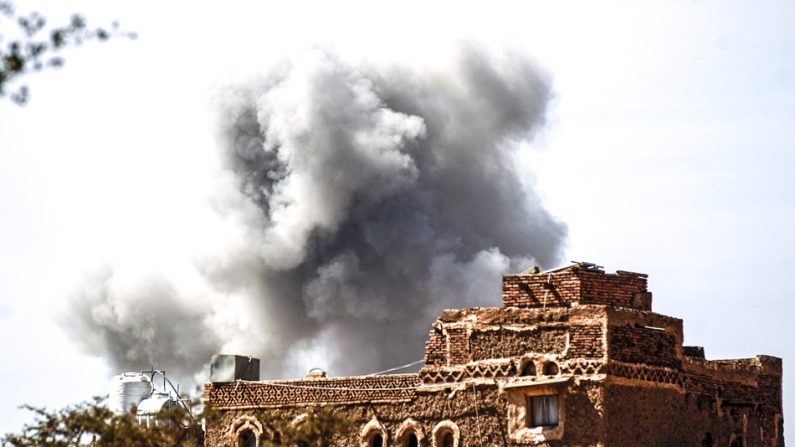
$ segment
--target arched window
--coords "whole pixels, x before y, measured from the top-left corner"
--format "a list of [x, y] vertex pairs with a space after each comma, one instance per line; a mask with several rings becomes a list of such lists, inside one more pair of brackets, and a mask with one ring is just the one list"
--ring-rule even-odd
[[255, 434], [251, 429], [247, 429], [239, 432], [238, 443], [238, 447], [257, 447], [257, 439]]
[[532, 361], [528, 361], [526, 365], [524, 365], [523, 369], [522, 367], [521, 376], [535, 376], [536, 374], [536, 367], [534, 362]]
[[381, 423], [375, 418], [373, 418], [363, 427], [360, 433], [360, 447], [387, 447], [387, 432]]
[[383, 447], [383, 437], [380, 432], [375, 432], [370, 438], [369, 443], [369, 447]]
[[424, 434], [419, 423], [413, 419], [408, 418], [397, 428], [396, 435], [397, 445], [400, 447], [419, 447], [424, 438]]
[[559, 369], [556, 363], [554, 362], [549, 362], [545, 364], [544, 363], [543, 371], [544, 375], [553, 376], [558, 374], [559, 373]]
[[229, 436], [230, 444], [239, 447], [256, 447], [259, 443], [261, 436], [263, 436], [264, 428], [262, 424], [254, 417], [249, 415], [243, 415], [235, 420], [230, 427], [229, 432]]
[[459, 447], [459, 441], [460, 431], [456, 424], [450, 421], [442, 421], [436, 425], [433, 431], [433, 447]]
[[443, 430], [440, 437], [441, 441], [439, 444], [440, 447], [454, 447], [454, 434], [449, 430]]
[[406, 437], [404, 447], [418, 447], [419, 445], [419, 441], [417, 436], [415, 432], [410, 432]]

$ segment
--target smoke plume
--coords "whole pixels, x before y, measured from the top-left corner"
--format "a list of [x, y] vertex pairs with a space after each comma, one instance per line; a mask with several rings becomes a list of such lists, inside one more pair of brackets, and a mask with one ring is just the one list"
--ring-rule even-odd
[[334, 374], [366, 373], [421, 358], [428, 326], [442, 308], [499, 305], [500, 275], [533, 265], [551, 266], [557, 263], [567, 230], [545, 210], [536, 191], [521, 183], [512, 151], [542, 126], [551, 91], [548, 79], [532, 60], [515, 53], [496, 56], [466, 47], [443, 72], [399, 67], [351, 66], [322, 51], [312, 51], [281, 66], [253, 82], [226, 90], [219, 100], [220, 141], [225, 174], [213, 203], [216, 211], [228, 224], [229, 235], [195, 259], [195, 280], [188, 288], [173, 278], [130, 275], [112, 268], [89, 280], [74, 296], [68, 328], [87, 351], [105, 356], [116, 369], [142, 369], [156, 362], [178, 373], [190, 374], [203, 370], [212, 352], [229, 352], [260, 356], [266, 377], [302, 374], [308, 366], [322, 366]]

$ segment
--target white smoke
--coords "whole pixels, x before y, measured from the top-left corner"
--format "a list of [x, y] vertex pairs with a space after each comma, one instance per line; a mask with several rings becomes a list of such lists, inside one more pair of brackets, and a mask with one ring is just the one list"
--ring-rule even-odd
[[[212, 203], [224, 222], [214, 243], [196, 242], [205, 248], [193, 267], [201, 287], [181, 288], [177, 278], [135, 277], [116, 267], [88, 281], [75, 296], [66, 327], [87, 351], [106, 357], [116, 369], [140, 369], [156, 362], [175, 363], [168, 368], [186, 374], [202, 370], [212, 352], [237, 352], [261, 357], [266, 376], [296, 375], [309, 366], [325, 366], [336, 374], [364, 373], [420, 358], [428, 325], [442, 308], [499, 304], [500, 275], [536, 263], [546, 267], [557, 263], [567, 230], [545, 210], [536, 192], [521, 184], [512, 151], [542, 126], [550, 92], [549, 81], [535, 63], [522, 54], [487, 55], [474, 48], [465, 48], [444, 73], [401, 67], [353, 67], [324, 52], [312, 51], [275, 69], [255, 82], [227, 89], [218, 101], [222, 159], [226, 170]], [[167, 309], [169, 318], [158, 318], [157, 309]]]

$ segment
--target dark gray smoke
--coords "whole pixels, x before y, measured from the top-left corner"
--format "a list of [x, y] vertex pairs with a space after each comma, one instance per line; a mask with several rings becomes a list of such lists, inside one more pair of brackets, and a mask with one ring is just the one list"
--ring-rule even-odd
[[[218, 212], [237, 223], [237, 232], [229, 245], [196, 263], [205, 288], [200, 297], [184, 296], [167, 281], [145, 281], [128, 288], [113, 288], [116, 272], [110, 272], [77, 296], [71, 328], [89, 351], [107, 356], [116, 368], [145, 367], [154, 361], [178, 363], [170, 368], [188, 372], [201, 370], [212, 352], [232, 350], [262, 358], [266, 376], [296, 375], [308, 366], [328, 367], [333, 374], [365, 373], [421, 358], [428, 325], [442, 308], [499, 304], [500, 274], [532, 265], [551, 266], [558, 262], [567, 229], [544, 209], [536, 191], [522, 184], [512, 151], [542, 126], [551, 88], [546, 77], [532, 61], [519, 53], [495, 57], [467, 47], [443, 73], [396, 67], [352, 67], [321, 51], [310, 52], [251, 84], [229, 90], [220, 98], [223, 159], [237, 189], [215, 201]], [[153, 303], [167, 306], [179, 325], [150, 316]]]

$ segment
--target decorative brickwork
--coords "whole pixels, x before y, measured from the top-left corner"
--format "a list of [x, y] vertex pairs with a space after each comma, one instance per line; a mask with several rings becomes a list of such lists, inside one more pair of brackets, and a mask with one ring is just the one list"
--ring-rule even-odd
[[419, 376], [415, 374], [366, 377], [349, 377], [322, 379], [261, 382], [209, 383], [205, 389], [205, 399], [214, 409], [251, 408], [273, 406], [314, 404], [321, 403], [397, 402], [411, 400], [415, 395], [415, 390], [420, 384]]
[[650, 382], [660, 384], [668, 384], [677, 385], [681, 387], [685, 384], [681, 372], [676, 370], [658, 367], [625, 363], [613, 362], [609, 364], [608, 371], [611, 376], [646, 382]]
[[574, 376], [587, 375], [600, 374], [604, 373], [605, 365], [602, 361], [597, 360], [579, 359], [574, 359], [559, 363], [560, 375], [569, 375]]
[[420, 371], [420, 376], [423, 383], [427, 384], [456, 383], [464, 381], [468, 379], [508, 377], [516, 375], [516, 370], [513, 363], [509, 362], [505, 363], [490, 363], [472, 364], [460, 367], [426, 368]]

